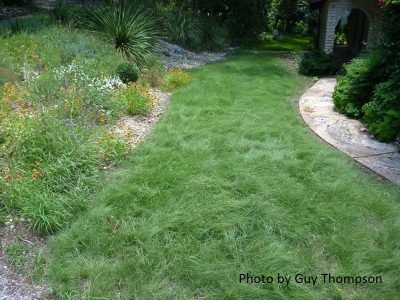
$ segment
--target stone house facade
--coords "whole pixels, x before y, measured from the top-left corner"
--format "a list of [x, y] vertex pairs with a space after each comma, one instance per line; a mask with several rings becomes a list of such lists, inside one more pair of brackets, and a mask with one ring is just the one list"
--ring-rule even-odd
[[355, 56], [364, 46], [368, 47], [378, 42], [380, 34], [379, 33], [378, 19], [380, 9], [378, 4], [379, 0], [310, 0], [310, 5], [312, 9], [319, 9], [320, 13], [320, 25], [318, 35], [318, 48], [327, 53], [333, 53], [335, 49], [335, 37], [338, 27], [342, 27], [346, 24], [347, 47], [346, 51]]

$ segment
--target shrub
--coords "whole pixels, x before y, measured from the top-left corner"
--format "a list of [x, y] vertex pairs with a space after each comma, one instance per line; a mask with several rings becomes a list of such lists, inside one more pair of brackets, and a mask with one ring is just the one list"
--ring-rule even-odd
[[272, 41], [274, 39], [274, 35], [272, 33], [268, 32], [261, 32], [263, 33], [259, 34], [259, 40], [262, 42]]
[[369, 130], [374, 134], [376, 138], [382, 141], [392, 141], [396, 139], [396, 137], [400, 136], [400, 74], [395, 77], [385, 82], [378, 84], [372, 98], [372, 101], [364, 105], [362, 109], [364, 114], [364, 119], [368, 125]]
[[298, 34], [305, 35], [309, 32], [309, 23], [307, 23], [303, 20], [300, 20], [296, 22], [294, 28], [293, 27], [293, 32]]
[[362, 106], [370, 101], [376, 84], [380, 82], [385, 75], [380, 71], [383, 70], [382, 65], [381, 53], [376, 52], [376, 53], [365, 54], [352, 60], [349, 64], [345, 65], [346, 74], [338, 79], [338, 83], [335, 89], [333, 96], [335, 107], [341, 112], [353, 117], [362, 117]]
[[157, 39], [159, 36], [159, 31], [157, 27], [156, 21], [149, 13], [144, 10], [134, 1], [124, 0], [120, 0], [117, 4], [111, 7], [107, 7], [102, 9], [89, 8], [88, 15], [86, 22], [89, 28], [102, 33], [114, 43], [116, 49], [122, 53], [128, 58], [132, 60], [139, 66], [145, 65], [147, 61], [153, 57], [157, 49]]
[[336, 73], [338, 69], [333, 62], [333, 56], [320, 51], [314, 51], [310, 52], [307, 52], [300, 55], [299, 62], [299, 73], [303, 75], [310, 76], [325, 76], [332, 75]]
[[180, 87], [186, 84], [190, 81], [190, 74], [182, 70], [178, 69], [172, 69], [168, 71], [167, 72], [163, 79], [163, 88], [167, 91], [172, 91], [179, 87]]
[[138, 80], [139, 76], [139, 72], [138, 68], [135, 64], [127, 62], [125, 62], [120, 64], [117, 68], [117, 74], [123, 83], [130, 83], [135, 82]]
[[346, 74], [340, 78], [334, 92], [334, 102], [337, 109], [342, 112], [350, 116], [362, 119], [367, 123], [370, 131], [374, 134], [377, 139], [384, 141], [392, 141], [399, 137], [400, 127], [400, 73], [399, 75], [400, 62], [398, 54], [400, 47], [399, 39], [400, 37], [400, 31], [397, 25], [400, 20], [400, 6], [396, 5], [386, 5], [387, 3], [382, 7], [381, 29], [383, 33], [383, 41], [373, 50], [366, 53], [360, 57], [353, 60], [345, 66]]

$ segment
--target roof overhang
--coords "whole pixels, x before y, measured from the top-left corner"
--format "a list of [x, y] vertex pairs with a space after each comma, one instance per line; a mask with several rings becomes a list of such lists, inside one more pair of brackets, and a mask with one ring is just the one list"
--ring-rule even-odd
[[327, 0], [309, 0], [310, 8], [313, 10], [319, 9], [324, 5]]

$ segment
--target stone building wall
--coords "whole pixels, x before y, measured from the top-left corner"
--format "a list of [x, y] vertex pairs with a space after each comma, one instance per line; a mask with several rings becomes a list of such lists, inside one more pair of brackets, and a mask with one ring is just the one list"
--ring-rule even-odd
[[376, 0], [328, 0], [321, 9], [321, 16], [319, 48], [327, 53], [332, 53], [334, 49], [335, 31], [336, 27], [343, 16], [348, 17], [352, 9], [359, 9], [365, 13], [369, 22], [369, 27], [367, 46], [370, 46], [377, 42], [379, 38], [379, 34], [377, 20], [379, 13], [379, 7]]

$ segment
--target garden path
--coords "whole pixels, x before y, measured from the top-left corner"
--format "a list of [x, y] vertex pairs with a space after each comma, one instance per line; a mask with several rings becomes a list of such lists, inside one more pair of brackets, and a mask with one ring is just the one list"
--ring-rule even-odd
[[335, 111], [332, 96], [336, 82], [336, 78], [322, 78], [313, 85], [301, 98], [299, 102], [299, 107], [302, 117], [308, 125], [319, 137], [348, 155], [360, 163], [387, 179], [395, 183], [400, 184], [400, 153], [398, 148], [395, 144], [387, 143], [383, 143], [376, 141], [366, 128], [364, 124], [357, 120], [351, 119]]

